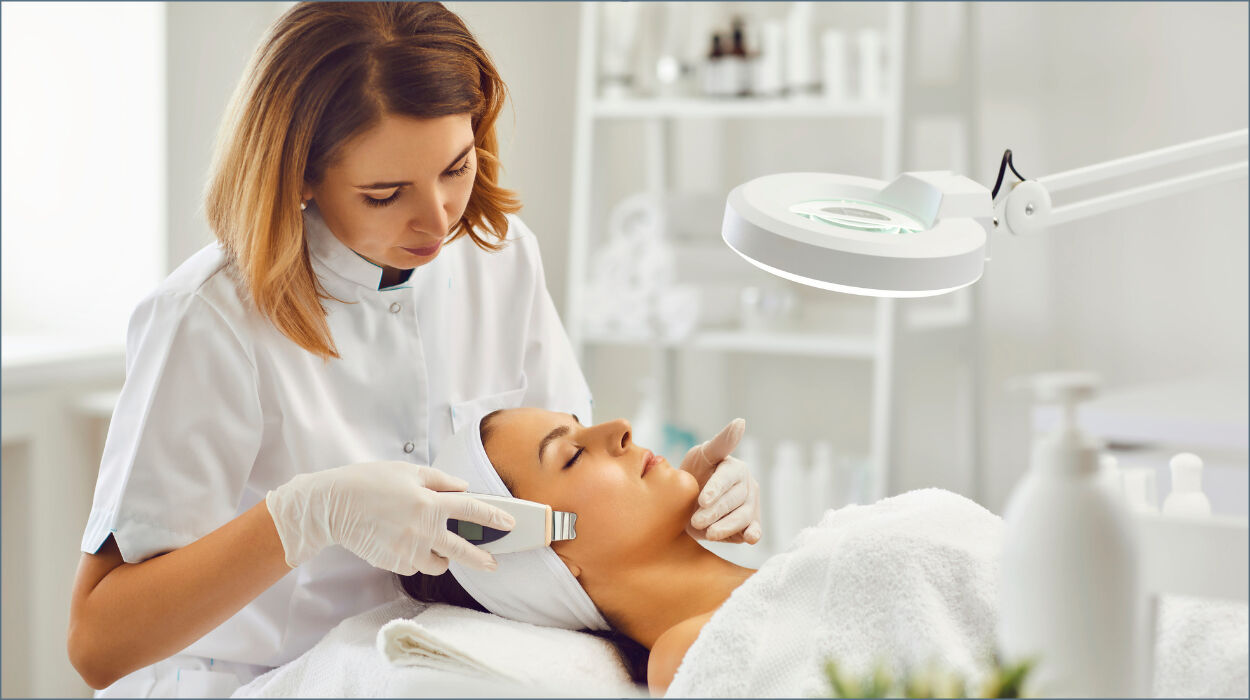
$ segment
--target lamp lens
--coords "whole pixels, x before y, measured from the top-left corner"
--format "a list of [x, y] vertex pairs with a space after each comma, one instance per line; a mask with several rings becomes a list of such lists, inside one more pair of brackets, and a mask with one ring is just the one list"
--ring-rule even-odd
[[833, 199], [802, 202], [791, 206], [789, 211], [806, 219], [839, 228], [860, 231], [894, 234], [916, 233], [926, 227], [908, 214], [871, 202], [849, 199]]

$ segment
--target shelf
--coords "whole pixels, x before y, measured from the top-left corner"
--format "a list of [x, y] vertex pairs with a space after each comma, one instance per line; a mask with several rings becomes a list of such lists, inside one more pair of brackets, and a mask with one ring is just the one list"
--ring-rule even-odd
[[855, 333], [825, 334], [794, 332], [771, 332], [736, 330], [702, 330], [682, 340], [671, 340], [654, 337], [617, 334], [587, 334], [586, 343], [600, 345], [639, 345], [668, 348], [681, 348], [757, 353], [779, 355], [873, 359], [877, 344], [871, 333]]
[[796, 99], [776, 98], [645, 98], [597, 99], [593, 101], [591, 111], [595, 117], [605, 119], [654, 118], [668, 117], [701, 118], [816, 118], [839, 117], [880, 117], [890, 113], [891, 105], [885, 101], [832, 101], [817, 97]]

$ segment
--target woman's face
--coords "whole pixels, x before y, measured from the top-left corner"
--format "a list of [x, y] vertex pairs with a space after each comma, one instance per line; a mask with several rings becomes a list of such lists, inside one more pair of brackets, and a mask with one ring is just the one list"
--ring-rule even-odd
[[313, 199], [331, 231], [345, 245], [377, 265], [398, 269], [411, 269], [432, 261], [465, 211], [475, 179], [476, 163], [471, 117], [468, 113], [424, 119], [387, 115], [374, 127], [346, 143], [337, 162], [327, 167], [321, 183], [305, 183], [303, 199]]
[[552, 545], [564, 559], [581, 567], [616, 567], [655, 550], [655, 539], [671, 539], [681, 535], [695, 507], [699, 487], [693, 474], [671, 467], [665, 459], [632, 442], [630, 423], [622, 419], [585, 427], [573, 415], [532, 408], [504, 410], [491, 418], [485, 444], [489, 459], [517, 497], [550, 505], [553, 509], [577, 513], [577, 538]]

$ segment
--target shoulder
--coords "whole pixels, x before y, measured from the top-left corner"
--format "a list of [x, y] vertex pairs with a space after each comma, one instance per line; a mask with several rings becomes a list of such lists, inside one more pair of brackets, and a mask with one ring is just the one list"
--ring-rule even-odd
[[715, 611], [686, 619], [664, 632], [653, 644], [648, 662], [648, 685], [654, 694], [663, 694], [673, 679], [686, 653]]
[[172, 335], [178, 332], [200, 334], [226, 328], [242, 342], [240, 335], [249, 324], [249, 309], [243, 287], [233, 266], [229, 263], [223, 250], [216, 244], [210, 244], [191, 256], [166, 277], [158, 286], [138, 303], [131, 317], [129, 342], [137, 340], [136, 335]]
[[502, 238], [492, 233], [478, 231], [482, 238], [489, 241], [503, 243], [497, 251], [490, 251], [480, 248], [467, 236], [462, 236], [446, 249], [453, 264], [466, 272], [485, 276], [493, 280], [509, 279], [515, 283], [541, 276], [542, 263], [537, 236], [518, 215], [506, 214], [507, 229]]

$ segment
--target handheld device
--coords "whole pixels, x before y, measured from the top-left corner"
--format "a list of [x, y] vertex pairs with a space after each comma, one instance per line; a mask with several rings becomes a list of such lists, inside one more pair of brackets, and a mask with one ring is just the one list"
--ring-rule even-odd
[[555, 511], [548, 505], [517, 498], [471, 493], [472, 497], [508, 512], [515, 518], [515, 527], [509, 531], [497, 529], [471, 522], [452, 518], [447, 520], [447, 529], [487, 552], [494, 554], [518, 552], [549, 546], [553, 541], [570, 540], [576, 537], [575, 525], [577, 517], [575, 513]]

